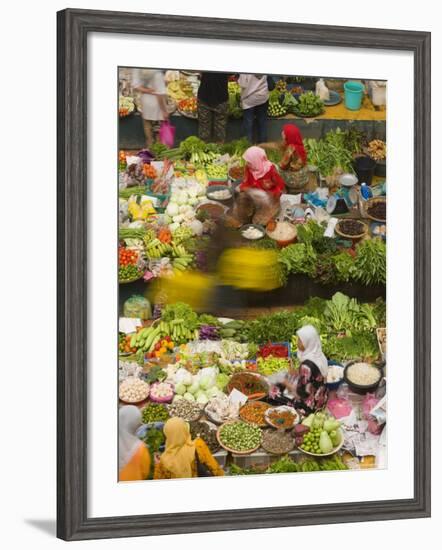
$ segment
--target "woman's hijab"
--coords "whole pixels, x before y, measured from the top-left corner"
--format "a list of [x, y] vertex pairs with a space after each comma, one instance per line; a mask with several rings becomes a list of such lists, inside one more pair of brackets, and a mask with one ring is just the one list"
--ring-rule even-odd
[[119, 453], [118, 457], [120, 470], [129, 462], [142, 443], [135, 433], [141, 422], [141, 413], [137, 406], [131, 405], [120, 407], [119, 414]]
[[293, 124], [285, 124], [283, 127], [283, 131], [285, 138], [287, 144], [293, 146], [304, 165], [307, 160], [307, 154], [305, 150], [301, 133], [297, 126]]
[[297, 354], [298, 358], [301, 363], [307, 360], [309, 360], [316, 364], [324, 378], [326, 378], [328, 370], [328, 364], [327, 359], [322, 351], [322, 348], [320, 338], [316, 328], [311, 325], [305, 325], [297, 331], [297, 335], [300, 339], [304, 347], [304, 351], [298, 350]]
[[257, 146], [252, 146], [246, 150], [242, 158], [248, 163], [248, 167], [252, 174], [255, 179], [259, 179], [263, 177], [272, 167], [272, 163], [268, 160], [265, 150]]
[[195, 459], [195, 444], [191, 438], [189, 426], [183, 419], [177, 417], [173, 417], [166, 422], [163, 429], [166, 438], [165, 449], [164, 453], [160, 456], [160, 462], [165, 469], [171, 473], [174, 478], [188, 478], [192, 477], [192, 465]]

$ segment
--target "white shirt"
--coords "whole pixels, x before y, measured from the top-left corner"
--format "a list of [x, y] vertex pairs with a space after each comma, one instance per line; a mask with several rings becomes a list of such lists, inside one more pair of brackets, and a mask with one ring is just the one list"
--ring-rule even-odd
[[264, 104], [268, 100], [269, 94], [267, 80], [267, 76], [265, 75], [258, 77], [252, 74], [241, 74], [238, 80], [238, 83], [241, 88], [241, 98], [242, 108], [246, 109]]
[[141, 110], [143, 119], [155, 121], [160, 121], [164, 119], [160, 106], [158, 95], [166, 95], [166, 87], [163, 73], [161, 71], [142, 69], [133, 69], [132, 85], [134, 89], [140, 86], [148, 88], [154, 88], [155, 94], [141, 93]]

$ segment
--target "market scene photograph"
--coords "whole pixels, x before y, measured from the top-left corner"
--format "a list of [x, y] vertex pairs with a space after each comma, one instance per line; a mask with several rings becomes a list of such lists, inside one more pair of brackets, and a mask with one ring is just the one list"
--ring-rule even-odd
[[199, 477], [312, 473], [387, 468], [386, 262], [387, 230], [386, 136], [387, 82], [325, 76], [254, 74], [120, 67], [118, 74], [118, 236], [115, 244], [118, 251], [118, 480], [122, 482]]

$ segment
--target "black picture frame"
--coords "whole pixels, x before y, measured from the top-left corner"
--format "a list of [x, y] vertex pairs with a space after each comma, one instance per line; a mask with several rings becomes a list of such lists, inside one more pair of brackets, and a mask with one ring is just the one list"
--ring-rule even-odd
[[[57, 13], [57, 94], [58, 150], [57, 176], [58, 182], [57, 203], [58, 237], [57, 254], [58, 269], [57, 400], [57, 536], [65, 540], [154, 535], [397, 519], [430, 517], [430, 203], [430, 33], [426, 32], [223, 19], [69, 9]], [[87, 512], [87, 216], [87, 37], [90, 32], [152, 35], [285, 43], [411, 51], [414, 57], [414, 232], [414, 401], [415, 413], [414, 436], [414, 498], [398, 500], [280, 507], [118, 517], [88, 518]]]

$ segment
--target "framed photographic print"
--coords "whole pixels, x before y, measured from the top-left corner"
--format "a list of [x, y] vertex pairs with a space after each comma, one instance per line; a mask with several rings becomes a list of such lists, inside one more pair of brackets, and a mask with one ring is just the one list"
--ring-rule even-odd
[[430, 512], [430, 34], [426, 32], [342, 27], [68, 9], [58, 15], [58, 537], [73, 540], [426, 517]]

